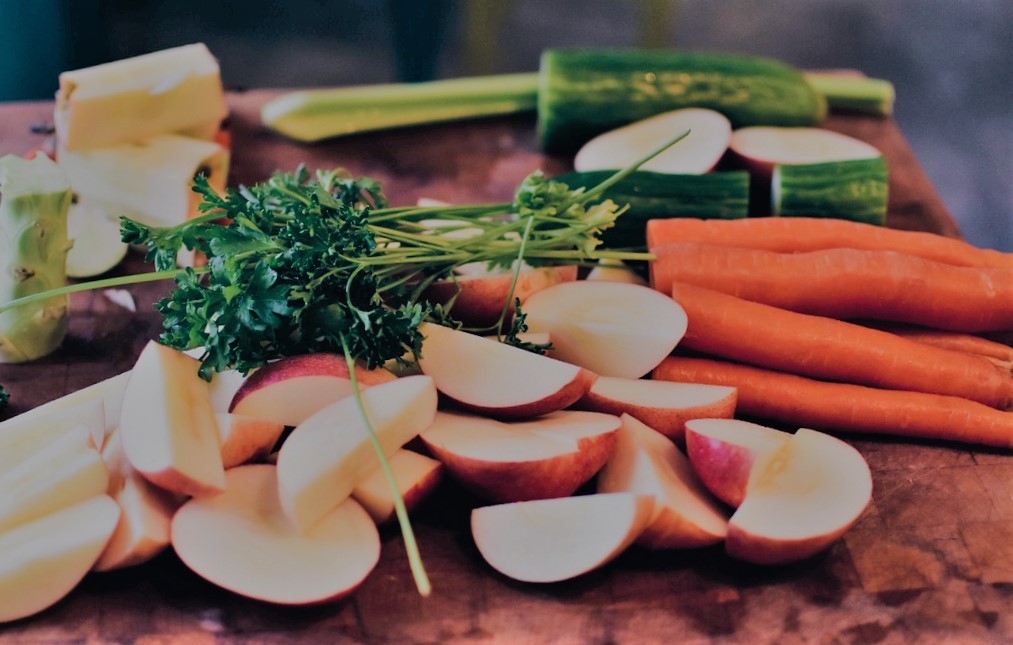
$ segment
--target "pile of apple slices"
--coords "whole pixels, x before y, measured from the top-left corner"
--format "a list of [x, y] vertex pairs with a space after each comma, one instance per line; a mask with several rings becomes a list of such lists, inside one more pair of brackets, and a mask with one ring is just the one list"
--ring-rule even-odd
[[[224, 371], [208, 383], [198, 378], [196, 358], [152, 342], [144, 348], [132, 370], [0, 424], [0, 486], [8, 493], [0, 503], [0, 622], [29, 616], [59, 601], [88, 573], [142, 564], [169, 547], [198, 575], [238, 594], [282, 605], [326, 602], [352, 593], [378, 563], [381, 540], [377, 525], [392, 521], [396, 501], [376, 450], [383, 451], [404, 506], [411, 511], [438, 487], [444, 472], [488, 504], [472, 510], [472, 533], [479, 551], [493, 568], [519, 581], [550, 582], [578, 576], [611, 560], [634, 543], [650, 548], [694, 548], [725, 542], [729, 555], [756, 562], [778, 563], [807, 557], [832, 543], [856, 520], [870, 498], [871, 480], [863, 458], [845, 443], [807, 429], [791, 434], [734, 420], [735, 389], [644, 380], [643, 376], [674, 350], [686, 327], [685, 312], [673, 300], [640, 285], [577, 281], [550, 286], [528, 298], [528, 320], [555, 343], [554, 355], [541, 355], [458, 330], [426, 323], [419, 373], [404, 375], [355, 367], [361, 396], [354, 395], [348, 363], [336, 354], [282, 358], [246, 376]], [[263, 553], [271, 553], [272, 566], [264, 567]], [[405, 447], [416, 441], [428, 454]]]

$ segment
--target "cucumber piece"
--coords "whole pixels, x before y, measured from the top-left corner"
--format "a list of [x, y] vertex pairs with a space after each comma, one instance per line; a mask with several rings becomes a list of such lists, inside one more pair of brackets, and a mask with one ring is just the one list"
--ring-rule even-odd
[[827, 110], [825, 98], [815, 92], [799, 71], [775, 60], [754, 56], [654, 50], [603, 50], [549, 49], [541, 56], [538, 107], [539, 140], [544, 150], [553, 153], [571, 152], [598, 134], [659, 113], [686, 107], [702, 107], [722, 112], [736, 128], [759, 124], [793, 126], [814, 125], [823, 119]]
[[888, 174], [885, 159], [881, 157], [809, 164], [792, 164], [775, 166], [772, 177], [771, 192], [771, 206], [773, 216], [785, 216], [830, 217], [883, 225], [886, 217], [888, 198]]
[[[705, 219], [730, 219], [743, 218], [748, 215], [750, 177], [747, 171], [722, 171], [699, 175], [685, 174], [668, 174], [649, 171], [635, 171], [607, 190], [602, 196], [620, 205], [629, 204], [629, 209], [617, 218], [615, 225], [602, 233], [603, 244], [610, 248], [646, 248], [645, 228], [647, 220], [675, 217], [691, 217]], [[569, 173], [555, 178], [573, 188], [582, 187], [591, 188], [614, 174], [613, 169]]]

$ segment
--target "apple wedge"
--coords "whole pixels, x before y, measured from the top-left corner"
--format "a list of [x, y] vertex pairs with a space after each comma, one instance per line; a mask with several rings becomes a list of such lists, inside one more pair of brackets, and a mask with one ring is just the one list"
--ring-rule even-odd
[[[297, 426], [319, 410], [351, 394], [352, 390], [347, 362], [342, 355], [330, 353], [315, 353], [283, 358], [258, 369], [250, 375], [235, 393], [228, 411], [237, 414], [273, 420], [288, 426]], [[356, 376], [361, 389], [396, 379], [394, 374], [384, 369], [367, 370], [363, 367], [357, 367]]]
[[40, 612], [61, 600], [84, 578], [105, 546], [116, 525], [119, 512], [117, 505], [107, 495], [99, 495], [82, 501], [36, 520], [0, 534], [0, 623], [21, 619]]
[[168, 491], [186, 495], [203, 495], [221, 492], [224, 486], [224, 475], [218, 430], [206, 382], [198, 375], [199, 362], [190, 356], [152, 341], [145, 346], [133, 368], [124, 393], [119, 425], [126, 457], [131, 465], [152, 483]]
[[712, 494], [733, 508], [737, 508], [745, 497], [752, 478], [759, 476], [791, 437], [789, 433], [746, 421], [727, 419], [700, 419], [687, 420], [685, 438], [687, 455], [697, 477]]
[[229, 369], [213, 373], [209, 386], [209, 393], [213, 410], [217, 413], [228, 412], [236, 393], [245, 383], [247, 376], [235, 369]]
[[807, 127], [753, 126], [734, 130], [728, 148], [749, 170], [763, 180], [770, 180], [775, 166], [783, 164], [807, 164], [881, 157], [882, 153], [872, 145], [850, 136], [823, 128]]
[[471, 515], [472, 536], [479, 551], [488, 564], [504, 575], [523, 582], [548, 583], [574, 578], [606, 564], [625, 550], [640, 534], [651, 520], [653, 511], [653, 498], [649, 495], [639, 495], [631, 493], [611, 493], [528, 501], [475, 508]]
[[77, 404], [66, 407], [51, 408], [49, 413], [44, 415], [32, 415], [23, 419], [19, 416], [0, 424], [0, 475], [21, 463], [33, 453], [37, 452], [67, 433], [84, 430], [92, 447], [99, 449], [105, 441], [106, 423], [103, 403], [99, 400], [83, 400]]
[[[406, 509], [409, 513], [429, 496], [436, 488], [442, 479], [443, 467], [439, 461], [411, 450], [401, 449], [390, 456], [389, 463]], [[352, 492], [352, 497], [360, 503], [378, 525], [387, 523], [395, 518], [395, 504], [387, 480], [382, 470], [378, 469], [355, 487]]]
[[[457, 276], [456, 280], [443, 280], [435, 282], [426, 290], [425, 298], [433, 303], [446, 304], [453, 302], [452, 315], [467, 327], [486, 329], [494, 326], [499, 319], [505, 306], [509, 305], [512, 276], [511, 272], [489, 273], [482, 267], [475, 272]], [[523, 304], [531, 294], [554, 284], [577, 280], [577, 266], [570, 265], [533, 268], [525, 265], [519, 273], [513, 294]], [[506, 319], [510, 321], [511, 306]]]
[[99, 453], [95, 448], [87, 431], [82, 427], [62, 435], [5, 472], [0, 477], [0, 531], [7, 530], [32, 521], [95, 496], [104, 494], [108, 485], [108, 473]]
[[732, 387], [603, 376], [598, 378], [586, 395], [578, 402], [578, 406], [584, 409], [618, 415], [629, 414], [682, 446], [685, 441], [685, 422], [695, 418], [731, 418], [734, 414], [737, 398], [737, 390]]
[[530, 332], [548, 332], [553, 342], [552, 357], [583, 367], [602, 376], [637, 378], [644, 376], [672, 352], [687, 330], [687, 318], [683, 308], [670, 297], [642, 285], [602, 281], [578, 281], [552, 286], [532, 295], [525, 304], [526, 321]]
[[686, 137], [642, 165], [640, 170], [671, 174], [703, 174], [713, 169], [725, 153], [732, 137], [732, 127], [729, 119], [719, 112], [704, 108], [684, 108], [658, 114], [600, 134], [583, 145], [574, 157], [574, 169], [581, 172], [597, 170], [620, 169], [637, 162], [666, 141], [685, 131], [690, 131]]
[[508, 502], [569, 496], [595, 475], [612, 454], [620, 421], [616, 416], [584, 411], [558, 411], [532, 420], [505, 422], [477, 415], [441, 411], [420, 437], [428, 449], [465, 488], [486, 499], [496, 502]]
[[223, 467], [227, 469], [247, 462], [255, 458], [269, 454], [275, 446], [285, 429], [285, 425], [277, 421], [236, 414], [219, 412], [215, 415], [220, 437]]
[[627, 492], [652, 495], [655, 503], [651, 521], [637, 539], [637, 544], [655, 549], [697, 548], [718, 543], [723, 540], [727, 532], [727, 514], [702, 486], [694, 474], [686, 456], [665, 436], [626, 413], [621, 417], [622, 425], [617, 434], [616, 450], [597, 477], [597, 489], [599, 493]]
[[872, 480], [868, 465], [860, 453], [847, 443], [823, 433], [803, 428], [797, 431], [758, 476], [751, 478], [744, 500], [730, 519], [725, 544], [727, 553], [734, 558], [765, 565], [788, 563], [805, 559], [829, 547], [855, 524], [871, 500]]
[[[124, 372], [38, 406], [0, 424], [0, 435], [9, 427], [40, 421], [49, 423], [58, 418], [57, 414], [97, 400], [101, 402], [104, 409], [105, 431], [110, 432], [118, 423], [124, 390], [129, 377], [129, 372]], [[68, 417], [72, 419], [79, 412], [69, 412]]]
[[568, 407], [583, 396], [597, 377], [589, 370], [493, 340], [430, 323], [419, 326], [424, 338], [419, 364], [423, 372], [432, 377], [440, 393], [468, 409], [503, 418], [535, 417]]
[[173, 547], [179, 557], [190, 569], [213, 584], [244, 596], [267, 602], [286, 605], [316, 604], [336, 600], [350, 593], [362, 583], [378, 562], [381, 544], [376, 524], [355, 500], [347, 498], [324, 515], [309, 532], [301, 533], [294, 528], [283, 510], [278, 495], [279, 483], [275, 466], [251, 463], [227, 471], [225, 492], [214, 497], [189, 500], [174, 516], [171, 529]]
[[[380, 464], [358, 401], [354, 396], [348, 396], [316, 413], [294, 429], [282, 445], [277, 458], [277, 475], [281, 507], [299, 531], [306, 532], [350, 495], [354, 488], [379, 468]], [[379, 446], [388, 457], [429, 426], [435, 417], [438, 397], [432, 379], [422, 375], [405, 377], [375, 386], [362, 392], [362, 403]]]

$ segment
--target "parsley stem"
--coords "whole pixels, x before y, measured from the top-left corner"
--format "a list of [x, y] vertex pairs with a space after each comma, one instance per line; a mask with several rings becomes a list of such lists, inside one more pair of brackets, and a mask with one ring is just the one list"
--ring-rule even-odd
[[427, 598], [431, 593], [432, 588], [422, 560], [403, 498], [400, 493], [390, 464], [379, 442], [365, 406], [357, 377], [355, 360], [352, 355], [345, 336], [341, 335], [340, 340], [343, 352], [348, 368], [350, 381], [357, 406], [362, 417], [372, 445], [378, 456], [382, 471], [392, 495], [395, 511], [402, 533], [411, 571], [420, 595]]
[[[181, 273], [182, 269], [128, 275], [72, 284], [15, 299], [0, 305], [0, 314], [23, 305], [55, 297], [81, 292], [106, 288], [110, 288], [141, 283], [152, 282], [174, 278]], [[195, 267], [198, 273], [203, 272]]]

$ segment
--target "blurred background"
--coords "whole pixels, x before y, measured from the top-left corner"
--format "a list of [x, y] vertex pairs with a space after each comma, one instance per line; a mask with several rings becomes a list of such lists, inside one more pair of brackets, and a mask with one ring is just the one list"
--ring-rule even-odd
[[1013, 0], [597, 0], [220, 0], [0, 0], [0, 100], [52, 98], [58, 72], [191, 42], [204, 41], [220, 61], [225, 82], [230, 87], [307, 87], [422, 80], [499, 72], [535, 71], [543, 48], [563, 46], [637, 46], [748, 53], [770, 56], [803, 68], [852, 68], [893, 82], [897, 92], [895, 118], [967, 239], [980, 246], [1013, 251]]

